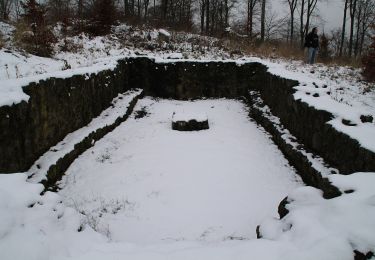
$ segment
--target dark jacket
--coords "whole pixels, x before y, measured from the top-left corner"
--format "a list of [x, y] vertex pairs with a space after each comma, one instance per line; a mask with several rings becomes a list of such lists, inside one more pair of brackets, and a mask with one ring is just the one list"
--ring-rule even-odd
[[305, 41], [305, 47], [310, 48], [319, 48], [319, 36], [316, 34], [312, 32], [311, 32], [306, 36]]

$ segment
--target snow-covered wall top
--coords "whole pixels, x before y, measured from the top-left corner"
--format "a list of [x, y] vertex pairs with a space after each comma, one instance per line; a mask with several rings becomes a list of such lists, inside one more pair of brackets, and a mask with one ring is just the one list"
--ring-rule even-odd
[[[0, 125], [2, 129], [8, 129], [3, 132], [1, 153], [10, 155], [4, 157], [0, 171], [4, 171], [15, 157], [20, 161], [12, 166], [12, 171], [30, 166], [48, 147], [54, 145], [71, 131], [83, 126], [87, 120], [82, 120], [73, 127], [63, 127], [72, 117], [77, 119], [77, 111], [88, 112], [90, 116], [81, 118], [92, 118], [92, 114], [98, 115], [114, 96], [131, 87], [139, 87], [145, 89], [145, 94], [164, 98], [187, 99], [205, 97], [219, 97], [236, 98], [247, 95], [248, 89], [255, 89], [263, 92], [264, 99], [281, 120], [287, 122], [288, 128], [295, 128], [296, 135], [309, 145], [316, 152], [330, 151], [323, 157], [333, 155], [329, 161], [344, 172], [375, 170], [375, 166], [366, 162], [374, 158], [375, 142], [369, 137], [375, 133], [375, 126], [372, 120], [375, 114], [372, 105], [367, 105], [363, 102], [348, 102], [335, 91], [340, 84], [332, 80], [318, 79], [314, 71], [293, 70], [285, 68], [285, 64], [254, 58], [245, 58], [237, 60], [191, 60], [173, 56], [168, 59], [152, 56], [132, 57], [118, 56], [91, 67], [74, 70], [59, 71], [25, 78], [4, 80], [1, 86], [1, 102], [8, 105], [0, 107]], [[351, 158], [348, 151], [346, 159], [357, 161], [352, 168], [340, 165], [342, 161], [333, 149], [340, 151], [340, 140], [345, 140], [347, 150], [355, 150]], [[26, 149], [21, 147], [39, 147], [45, 140], [49, 140], [35, 153], [36, 148]], [[338, 133], [346, 133], [341, 138]], [[337, 140], [333, 144], [329, 139]], [[14, 152], [11, 147], [18, 147]], [[11, 129], [19, 129], [16, 133]], [[87, 104], [91, 108], [84, 108]], [[332, 93], [336, 93], [335, 99]], [[104, 102], [102, 96], [106, 97]], [[300, 122], [295, 121], [300, 118]]]

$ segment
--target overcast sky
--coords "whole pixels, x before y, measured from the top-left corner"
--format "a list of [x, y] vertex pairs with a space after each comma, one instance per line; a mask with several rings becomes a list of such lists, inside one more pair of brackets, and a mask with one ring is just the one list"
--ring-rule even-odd
[[[317, 12], [321, 17], [324, 22], [313, 19], [313, 25], [321, 27], [321, 32], [323, 29], [328, 32], [333, 29], [340, 27], [342, 23], [343, 11], [343, 4], [342, 0], [323, 0], [318, 3], [317, 8]], [[288, 6], [282, 2], [285, 2], [282, 0], [269, 0], [272, 6], [272, 9], [278, 12], [282, 17], [284, 12], [288, 12]]]
[[[343, 7], [344, 5], [343, 0], [320, 0], [317, 5], [315, 13], [321, 17], [319, 18], [314, 17], [311, 22], [311, 27], [315, 26], [319, 27], [319, 31], [322, 32], [324, 31], [328, 33], [334, 29], [340, 28], [342, 24], [343, 12]], [[272, 10], [266, 10], [269, 12], [276, 12], [280, 18], [284, 17], [289, 15], [289, 8], [284, 0], [266, 0], [269, 1], [269, 8]], [[246, 4], [247, 0], [239, 0], [238, 3], [239, 4], [233, 11], [233, 20], [242, 19], [246, 17], [247, 8]], [[296, 15], [296, 23], [299, 19], [299, 15]], [[199, 23], [199, 17], [195, 17], [197, 18], [197, 23]], [[299, 10], [296, 10], [296, 13], [299, 13]]]

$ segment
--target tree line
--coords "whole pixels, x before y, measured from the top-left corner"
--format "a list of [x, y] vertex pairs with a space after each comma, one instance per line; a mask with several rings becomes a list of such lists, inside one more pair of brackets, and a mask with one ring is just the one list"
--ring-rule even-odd
[[[43, 15], [38, 19], [43, 19], [42, 23], [51, 24], [58, 22], [73, 24], [78, 31], [87, 31], [94, 34], [104, 34], [109, 32], [111, 26], [117, 21], [121, 20], [137, 24], [147, 23], [156, 26], [165, 26], [173, 29], [190, 31], [195, 30], [202, 34], [220, 37], [227, 34], [229, 30], [233, 30], [249, 40], [261, 43], [265, 41], [275, 40], [287, 42], [291, 46], [303, 48], [306, 35], [316, 24], [319, 16], [319, 5], [328, 0], [282, 0], [285, 7], [288, 11], [286, 15], [280, 17], [280, 12], [271, 11], [272, 0], [48, 0], [41, 2], [34, 0], [0, 0], [0, 19], [4, 20], [25, 18], [25, 13], [30, 12], [29, 7], [33, 10], [32, 6], [42, 9]], [[363, 55], [370, 43], [372, 30], [371, 26], [375, 21], [375, 0], [341, 0], [342, 27], [330, 32], [324, 32], [324, 38], [332, 45], [331, 55], [355, 57]]]

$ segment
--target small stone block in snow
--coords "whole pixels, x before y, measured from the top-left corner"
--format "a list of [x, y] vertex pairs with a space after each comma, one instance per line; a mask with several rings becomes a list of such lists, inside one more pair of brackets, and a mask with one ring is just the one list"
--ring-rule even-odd
[[172, 128], [173, 130], [182, 131], [197, 131], [209, 129], [208, 119], [207, 115], [203, 114], [194, 114], [178, 113], [174, 112], [172, 118]]
[[171, 34], [167, 31], [163, 29], [159, 29], [158, 33], [158, 37], [160, 41], [170, 42], [169, 41], [171, 37]]

